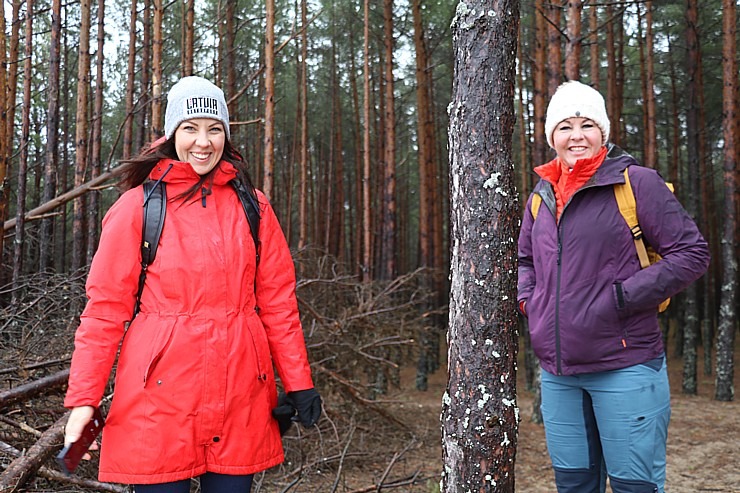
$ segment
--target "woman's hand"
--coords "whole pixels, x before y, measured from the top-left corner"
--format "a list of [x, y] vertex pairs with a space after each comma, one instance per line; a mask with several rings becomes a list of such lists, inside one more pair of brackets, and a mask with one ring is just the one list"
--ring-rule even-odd
[[[91, 406], [81, 406], [73, 408], [71, 412], [65, 428], [64, 445], [66, 446], [78, 440], [81, 436], [83, 429], [92, 418], [95, 408]], [[99, 448], [96, 440], [90, 447], [89, 450], [98, 450]], [[88, 453], [83, 456], [83, 460], [90, 460], [91, 457]]]

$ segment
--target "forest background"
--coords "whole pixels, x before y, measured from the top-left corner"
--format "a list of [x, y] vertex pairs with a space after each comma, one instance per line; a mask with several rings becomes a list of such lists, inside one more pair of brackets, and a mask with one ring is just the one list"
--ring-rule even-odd
[[[253, 180], [270, 198], [296, 256], [312, 358], [325, 364], [329, 336], [315, 328], [346, 322], [354, 349], [343, 365], [322, 366], [322, 374], [359, 396], [377, 398], [401, 366], [414, 359], [417, 388], [425, 389], [427, 376], [442, 366], [449, 291], [450, 254], [448, 116], [455, 62], [452, 27], [467, 7], [442, 0], [350, 1], [157, 0], [111, 1], [11, 0], [0, 4], [0, 215], [4, 225], [0, 263], [0, 297], [5, 356], [20, 368], [50, 359], [52, 349], [69, 351], [76, 318], [82, 305], [82, 282], [96, 247], [101, 217], [118, 196], [115, 184], [120, 162], [162, 134], [164, 101], [169, 88], [183, 75], [202, 75], [224, 88], [231, 116], [232, 140], [250, 164]], [[598, 88], [606, 98], [615, 142], [676, 185], [676, 195], [695, 218], [713, 250], [709, 273], [673, 303], [664, 318], [666, 338], [684, 358], [683, 392], [697, 393], [697, 368], [717, 375], [716, 399], [732, 400], [734, 334], [737, 330], [737, 201], [738, 115], [726, 107], [728, 80], [735, 109], [738, 101], [736, 2], [715, 0], [546, 3], [534, 0], [521, 2], [515, 88], [516, 124], [510, 127], [517, 195], [509, 198], [517, 206], [524, 204], [535, 179], [532, 168], [552, 157], [542, 136], [547, 98], [565, 79], [579, 79]], [[66, 346], [28, 342], [41, 337], [34, 329], [50, 330]], [[366, 322], [364, 340], [348, 328], [359, 319]], [[527, 383], [533, 382], [531, 359], [527, 351]]]

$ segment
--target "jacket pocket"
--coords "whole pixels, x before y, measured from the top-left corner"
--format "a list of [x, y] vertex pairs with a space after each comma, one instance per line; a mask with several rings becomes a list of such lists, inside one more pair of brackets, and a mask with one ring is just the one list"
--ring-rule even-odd
[[[145, 371], [143, 382], [144, 386], [146, 386], [147, 382], [170, 345], [173, 337], [174, 331], [177, 321], [177, 319], [169, 321], [164, 330], [160, 331], [159, 336], [155, 342], [157, 343]], [[147, 329], [142, 326], [143, 331]]]

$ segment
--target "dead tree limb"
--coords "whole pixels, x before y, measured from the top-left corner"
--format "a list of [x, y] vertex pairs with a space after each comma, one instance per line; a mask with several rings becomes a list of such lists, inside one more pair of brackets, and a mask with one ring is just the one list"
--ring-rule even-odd
[[69, 368], [56, 373], [28, 383], [20, 385], [18, 387], [0, 392], [0, 410], [18, 402], [27, 400], [31, 397], [42, 393], [54, 388], [60, 387], [67, 383], [69, 375]]
[[29, 478], [34, 476], [43, 463], [49, 459], [59, 448], [63, 440], [64, 427], [68, 417], [67, 412], [43, 433], [37, 442], [30, 448], [26, 454], [16, 458], [11, 462], [0, 476], [0, 493], [13, 493], [23, 486]]
[[[34, 220], [75, 198], [114, 178], [122, 173], [129, 165], [123, 164], [69, 191], [56, 197], [53, 199], [27, 212], [25, 217], [25, 221]], [[15, 217], [4, 222], [4, 232], [15, 227], [16, 219]]]
[[64, 363], [68, 363], [71, 358], [67, 356], [68, 357], [59, 358], [47, 361], [31, 364], [24, 366], [17, 366], [10, 368], [6, 368], [0, 369], [0, 375], [8, 374], [13, 373], [19, 371], [25, 371], [53, 366], [59, 364]]
[[[72, 475], [68, 475], [47, 467], [43, 466], [38, 471], [38, 476], [43, 478], [98, 491], [104, 491], [114, 493], [128, 493], [128, 488], [124, 486], [96, 481]], [[20, 457], [23, 453], [14, 447], [4, 442], [0, 442], [0, 452], [15, 457]]]

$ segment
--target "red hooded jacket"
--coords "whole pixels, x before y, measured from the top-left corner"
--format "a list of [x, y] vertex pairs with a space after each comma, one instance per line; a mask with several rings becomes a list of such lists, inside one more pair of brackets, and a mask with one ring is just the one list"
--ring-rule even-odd
[[132, 316], [140, 271], [143, 199], [142, 186], [126, 191], [107, 213], [87, 283], [88, 302], [77, 331], [65, 407], [97, 406], [104, 392], [121, 340], [113, 399], [102, 437], [99, 478], [103, 481], [139, 484], [170, 482], [210, 472], [243, 475], [261, 471], [283, 462], [283, 452], [277, 423], [270, 414], [277, 401], [273, 363], [287, 392], [313, 387], [296, 299], [294, 266], [284, 235], [266, 198], [259, 192], [261, 260], [257, 270], [255, 248], [241, 202], [227, 181], [237, 176], [234, 166], [223, 161], [215, 171], [211, 193], [184, 202], [176, 196], [195, 184], [199, 178], [187, 162], [161, 161], [149, 177], [159, 179], [171, 162], [174, 166], [165, 176], [168, 197], [166, 217], [156, 258], [148, 270], [139, 313], [125, 330]]

